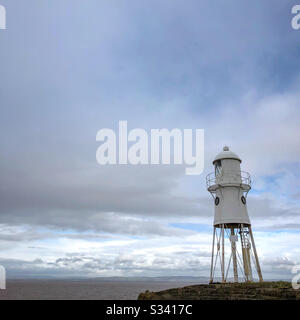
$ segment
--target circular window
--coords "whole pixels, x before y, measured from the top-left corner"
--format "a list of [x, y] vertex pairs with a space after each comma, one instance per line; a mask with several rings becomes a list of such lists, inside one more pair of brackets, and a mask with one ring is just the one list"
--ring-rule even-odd
[[243, 195], [241, 198], [242, 203], [245, 205], [246, 203], [246, 199]]
[[217, 206], [218, 205], [220, 201], [219, 197], [216, 197], [215, 200], [215, 205]]

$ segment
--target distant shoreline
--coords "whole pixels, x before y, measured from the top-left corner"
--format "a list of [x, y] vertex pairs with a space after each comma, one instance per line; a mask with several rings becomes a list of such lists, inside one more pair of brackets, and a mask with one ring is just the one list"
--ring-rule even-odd
[[[110, 282], [120, 282], [137, 281], [135, 282], [144, 281], [165, 281], [176, 282], [181, 281], [186, 282], [190, 282], [209, 283], [209, 278], [207, 277], [180, 276], [170, 276], [168, 277], [164, 276], [159, 277], [90, 277], [92, 278], [84, 277], [65, 277], [59, 278], [61, 277], [15, 277], [7, 278], [7, 281], [52, 281], [50, 280], [57, 281], [87, 281]], [[270, 278], [265, 280], [269, 282], [272, 281], [283, 281], [290, 282], [292, 279], [274, 279]], [[233, 282], [230, 278], [227, 282]], [[254, 282], [259, 282], [256, 278]]]

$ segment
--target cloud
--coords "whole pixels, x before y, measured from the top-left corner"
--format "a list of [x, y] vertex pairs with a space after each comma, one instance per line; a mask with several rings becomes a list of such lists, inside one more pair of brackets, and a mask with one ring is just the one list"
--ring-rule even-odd
[[[71, 252], [72, 239], [64, 240], [63, 244], [67, 253], [59, 252], [55, 258], [25, 260], [17, 259], [0, 259], [0, 263], [6, 267], [9, 277], [47, 277], [51, 276], [56, 277], [137, 276], [170, 276], [191, 275], [208, 276], [210, 266], [210, 249], [211, 244], [206, 234], [187, 236], [183, 239], [175, 239], [172, 244], [168, 239], [163, 240], [159, 239], [136, 241], [113, 245], [109, 242], [104, 245], [92, 243], [85, 247], [83, 240], [72, 245], [76, 251]], [[299, 240], [299, 235], [295, 234], [291, 237], [288, 233], [282, 234], [272, 234], [256, 233], [255, 237], [264, 279], [292, 279], [291, 268], [299, 263], [299, 250], [291, 251], [289, 243]], [[271, 253], [268, 248], [271, 244], [275, 249]]]
[[[205, 185], [205, 174], [213, 170], [211, 161], [226, 143], [242, 158], [242, 169], [251, 173], [254, 186], [248, 197], [248, 210], [255, 231], [270, 233], [271, 238], [290, 255], [287, 259], [296, 260], [300, 210], [297, 192], [299, 188], [300, 112], [298, 105], [300, 76], [296, 66], [299, 60], [298, 35], [290, 26], [290, 3], [274, 0], [271, 6], [258, 0], [243, 4], [235, 0], [214, 4], [210, 1], [191, 1], [187, 4], [179, 0], [153, 1], [151, 8], [141, 1], [101, 2], [94, 0], [83, 3], [79, 0], [43, 1], [29, 0], [23, 3], [7, 2], [7, 10], [14, 19], [1, 38], [0, 65], [1, 125], [0, 146], [0, 245], [4, 261], [15, 273], [59, 275], [80, 274], [173, 273], [208, 273], [211, 236], [207, 231], [213, 220], [213, 204]], [[116, 129], [119, 120], [128, 120], [130, 128], [205, 128], [205, 171], [200, 177], [185, 177], [183, 166], [99, 167], [95, 159], [97, 145], [95, 137], [97, 131], [105, 127]], [[283, 264], [281, 254], [273, 249], [273, 241], [267, 240], [265, 245], [261, 240], [262, 253], [275, 261], [265, 260], [270, 272], [284, 274], [274, 266]], [[283, 230], [288, 234], [278, 239], [275, 234]], [[128, 256], [120, 254], [125, 245]], [[114, 250], [112, 256], [102, 248]], [[71, 254], [83, 254], [76, 260]], [[81, 250], [73, 250], [76, 244]]]

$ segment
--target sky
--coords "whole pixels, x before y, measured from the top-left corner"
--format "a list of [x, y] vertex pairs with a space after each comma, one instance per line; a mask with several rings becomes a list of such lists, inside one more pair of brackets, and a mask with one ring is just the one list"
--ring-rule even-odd
[[[242, 158], [242, 170], [251, 173], [253, 184], [247, 200], [248, 208], [264, 279], [292, 279], [292, 267], [300, 264], [300, 127], [300, 31], [291, 28], [291, 8], [297, 1], [277, 0], [252, 1], [224, 0], [151, 0], [38, 0], [16, 1], [0, 0], [7, 12], [7, 30], [0, 30], [0, 173], [0, 263], [6, 268], [8, 277], [54, 277], [145, 276], [209, 276], [213, 224], [213, 199], [206, 189], [205, 176], [213, 170], [212, 160], [225, 144]], [[185, 176], [185, 167], [178, 165], [134, 166], [130, 165], [100, 166], [96, 160], [98, 130], [105, 128], [117, 129], [120, 120], [128, 120], [128, 129], [139, 128], [149, 131], [154, 128], [205, 129], [205, 171], [199, 176]]]

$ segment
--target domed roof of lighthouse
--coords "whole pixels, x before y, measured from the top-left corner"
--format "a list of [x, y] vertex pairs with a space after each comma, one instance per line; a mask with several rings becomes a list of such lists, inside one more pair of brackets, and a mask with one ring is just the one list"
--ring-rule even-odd
[[213, 162], [213, 165], [217, 160], [226, 159], [235, 159], [241, 161], [239, 162], [243, 162], [241, 160], [234, 152], [230, 151], [228, 146], [224, 146], [223, 149], [223, 151], [218, 154], [215, 158]]

